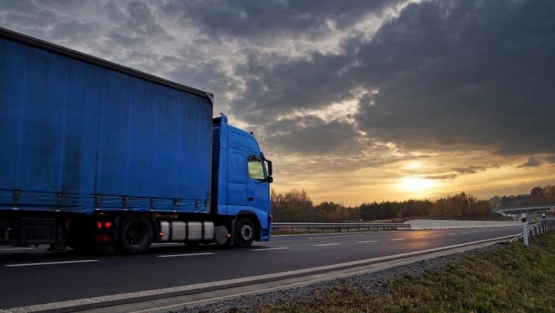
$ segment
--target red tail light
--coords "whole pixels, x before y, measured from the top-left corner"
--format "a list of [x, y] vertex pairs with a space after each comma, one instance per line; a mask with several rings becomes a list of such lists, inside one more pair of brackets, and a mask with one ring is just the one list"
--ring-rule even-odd
[[98, 229], [102, 229], [102, 222], [98, 221], [100, 222], [97, 222], [97, 227]]
[[104, 227], [107, 229], [112, 227], [112, 223], [109, 221], [108, 221], [104, 223]]
[[108, 235], [96, 235], [95, 238], [95, 242], [109, 242], [111, 241], [111, 237]]

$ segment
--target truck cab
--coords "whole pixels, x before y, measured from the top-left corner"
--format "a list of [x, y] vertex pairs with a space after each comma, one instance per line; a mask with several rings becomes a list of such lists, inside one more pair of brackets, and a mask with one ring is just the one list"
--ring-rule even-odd
[[[261, 241], [270, 241], [271, 216], [270, 211], [270, 184], [273, 180], [272, 175], [272, 162], [266, 159], [259, 146], [253, 134], [230, 125], [226, 116], [222, 114], [222, 116], [214, 119], [213, 126], [212, 187], [211, 208], [219, 216], [237, 217], [237, 221], [244, 223], [247, 218], [252, 224], [243, 229], [243, 233], [239, 231], [247, 242], [252, 240]], [[231, 229], [241, 228], [243, 225], [236, 225]], [[249, 236], [249, 229], [252, 225], [252, 236]]]

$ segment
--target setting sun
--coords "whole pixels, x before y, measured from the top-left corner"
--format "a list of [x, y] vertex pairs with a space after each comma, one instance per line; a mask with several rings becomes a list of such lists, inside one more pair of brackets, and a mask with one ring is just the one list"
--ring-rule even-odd
[[428, 189], [434, 186], [434, 181], [432, 180], [422, 178], [418, 177], [406, 177], [401, 181], [400, 185], [401, 189], [402, 189], [415, 192], [416, 191], [423, 191]]

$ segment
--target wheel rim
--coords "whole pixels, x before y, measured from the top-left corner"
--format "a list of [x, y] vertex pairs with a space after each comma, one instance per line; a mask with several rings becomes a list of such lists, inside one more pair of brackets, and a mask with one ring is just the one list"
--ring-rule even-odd
[[138, 247], [143, 246], [147, 239], [147, 232], [146, 228], [141, 222], [137, 221], [136, 221], [132, 223], [131, 223], [128, 228], [126, 234], [126, 240], [129, 245], [133, 247]]
[[251, 240], [253, 233], [252, 228], [247, 224], [243, 225], [242, 225], [240, 229], [241, 239], [246, 242], [247, 241]]

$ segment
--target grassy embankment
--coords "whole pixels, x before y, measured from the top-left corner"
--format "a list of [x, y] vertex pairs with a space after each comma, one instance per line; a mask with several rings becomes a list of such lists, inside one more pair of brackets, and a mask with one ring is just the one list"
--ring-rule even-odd
[[529, 247], [519, 243], [503, 244], [494, 248], [467, 254], [459, 260], [426, 272], [419, 277], [408, 274], [387, 281], [384, 289], [378, 293], [361, 289], [342, 280], [333, 290], [317, 291], [308, 298], [284, 301], [271, 306], [264, 306], [248, 309], [261, 312], [435, 312], [555, 312], [555, 234], [531, 238]]

